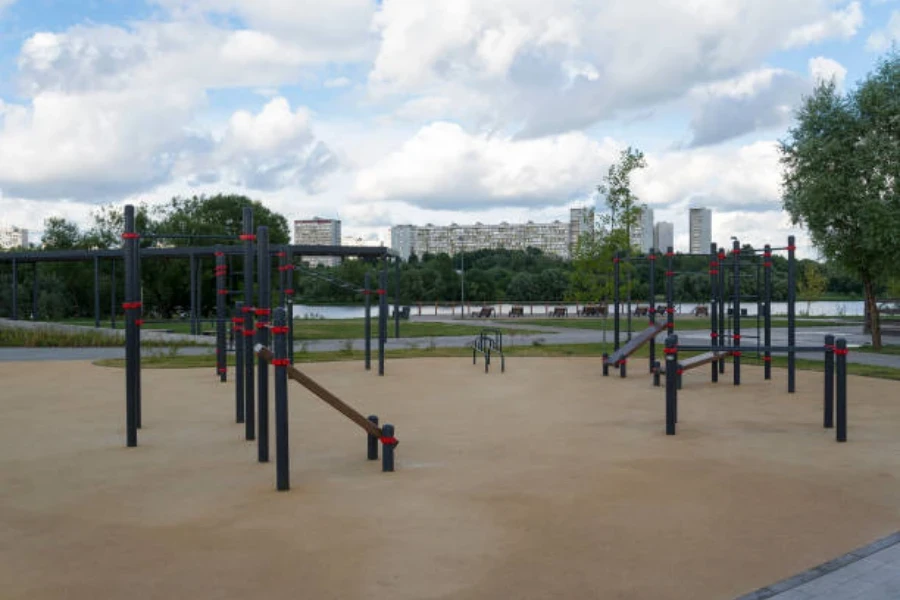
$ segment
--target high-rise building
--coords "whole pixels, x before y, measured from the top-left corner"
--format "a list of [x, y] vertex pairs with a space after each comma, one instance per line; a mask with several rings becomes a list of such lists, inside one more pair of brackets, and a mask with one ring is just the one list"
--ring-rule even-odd
[[486, 224], [478, 223], [467, 225], [454, 224], [443, 226], [429, 224], [422, 226], [405, 224], [391, 227], [391, 249], [406, 261], [413, 254], [420, 257], [426, 253], [436, 254], [445, 253], [452, 255], [461, 251], [469, 252], [481, 249], [497, 249], [524, 250], [530, 247], [539, 249], [545, 253], [569, 259], [580, 235], [591, 230], [589, 226], [594, 212], [590, 209], [576, 208], [570, 210], [569, 222], [536, 223], [532, 222], [512, 224], [504, 222], [497, 224]]
[[[313, 219], [299, 220], [294, 220], [294, 243], [298, 245], [318, 245], [341, 246], [341, 220], [314, 217]], [[304, 256], [303, 260], [313, 267], [318, 265], [335, 266], [340, 263], [340, 257], [318, 256]]]
[[660, 221], [655, 225], [654, 232], [654, 239], [653, 246], [659, 251], [665, 251], [670, 247], [674, 247], [674, 225], [670, 222]]
[[711, 210], [703, 208], [691, 208], [689, 212], [689, 237], [690, 241], [689, 248], [689, 253], [698, 253], [707, 254], [709, 250], [712, 238], [711, 231]]
[[654, 239], [653, 210], [645, 204], [639, 208], [639, 217], [636, 223], [632, 227], [630, 234], [630, 238], [631, 246], [637, 248], [642, 252], [647, 253], [654, 246]]
[[28, 230], [12, 226], [10, 227], [0, 227], [0, 248], [8, 249], [22, 247], [28, 247]]

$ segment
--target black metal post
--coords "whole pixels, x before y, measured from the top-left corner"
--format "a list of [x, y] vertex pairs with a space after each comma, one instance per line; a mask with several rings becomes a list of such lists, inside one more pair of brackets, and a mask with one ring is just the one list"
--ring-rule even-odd
[[387, 312], [388, 308], [386, 291], [387, 281], [387, 264], [384, 260], [380, 274], [380, 289], [378, 290], [379, 298], [379, 343], [378, 348], [379, 354], [378, 358], [379, 364], [378, 372], [379, 376], [384, 376], [384, 354], [387, 331]]
[[667, 261], [666, 281], [667, 325], [667, 332], [673, 335], [675, 326], [674, 321], [674, 251], [673, 247], [669, 246], [666, 253]]
[[732, 300], [733, 320], [733, 341], [732, 345], [736, 348], [733, 354], [733, 379], [734, 385], [740, 385], [740, 376], [741, 352], [739, 349], [741, 345], [741, 333], [740, 296], [741, 292], [740, 283], [740, 242], [734, 239], [732, 249], [733, 283], [733, 296]]
[[110, 326], [112, 329], [116, 329], [117, 297], [116, 263], [115, 258], [111, 260], [110, 289], [110, 298], [111, 302], [110, 317]]
[[138, 429], [142, 429], [142, 389], [141, 380], [142, 374], [141, 365], [142, 361], [141, 350], [141, 340], [142, 314], [143, 310], [142, 305], [142, 268], [140, 243], [139, 236], [136, 245], [136, 249], [134, 255], [134, 287], [135, 285], [134, 297], [138, 302], [138, 311], [136, 317], [134, 333], [136, 349], [136, 356], [137, 368], [135, 373], [136, 425]]
[[11, 314], [12, 320], [18, 320], [18, 261], [14, 257], [12, 260], [12, 312]]
[[245, 408], [244, 412], [245, 420], [245, 441], [252, 441], [256, 440], [256, 410], [255, 395], [254, 346], [255, 324], [253, 306], [244, 306], [242, 310], [244, 311], [243, 337], [244, 349], [244, 381], [245, 389], [244, 398]]
[[365, 274], [365, 280], [363, 293], [365, 302], [364, 335], [364, 366], [367, 371], [371, 369], [371, 280], [370, 274], [367, 270]]
[[195, 287], [197, 295], [197, 324], [196, 326], [197, 330], [196, 334], [200, 336], [203, 332], [203, 305], [202, 301], [203, 277], [203, 257], [197, 257], [197, 282]]
[[38, 263], [36, 260], [33, 264], [33, 275], [32, 298], [32, 307], [31, 318], [34, 322], [38, 320], [38, 307], [39, 285]]
[[[718, 343], [718, 284], [718, 272], [720, 267], [717, 258], [717, 243], [710, 243], [710, 268], [709, 272], [710, 278], [710, 329], [711, 345], [715, 347]], [[711, 382], [718, 382], [718, 360], [711, 363]]]
[[244, 207], [242, 211], [242, 233], [239, 238], [243, 242], [244, 258], [243, 272], [244, 282], [244, 304], [242, 308], [244, 321], [243, 325], [244, 363], [244, 395], [245, 439], [250, 442], [256, 439], [256, 417], [255, 394], [254, 359], [253, 339], [255, 334], [254, 309], [254, 242], [256, 238], [254, 234], [252, 208]]
[[401, 262], [398, 257], [395, 261], [395, 278], [394, 301], [394, 338], [400, 338], [400, 293], [401, 271]]
[[846, 339], [842, 338], [837, 338], [835, 347], [836, 365], [836, 438], [838, 442], [847, 442], [847, 356], [848, 352]]
[[678, 358], [677, 354], [678, 336], [674, 334], [668, 334], [665, 344], [666, 382], [666, 435], [675, 435], [676, 431], [677, 382]]
[[94, 274], [94, 306], [95, 328], [100, 328], [100, 273], [99, 256], [94, 256], [93, 260]]
[[834, 363], [835, 339], [834, 335], [829, 334], [825, 336], [824, 384], [824, 413], [823, 426], [826, 428], [832, 428], [834, 424]]
[[288, 388], [287, 383], [287, 369], [290, 363], [287, 354], [289, 327], [288, 329], [286, 312], [283, 307], [277, 307], [274, 312], [274, 326], [272, 330], [274, 337], [274, 384], [276, 455], [277, 490], [286, 492], [290, 487], [289, 462]]
[[[788, 346], [792, 348], [796, 345], [795, 318], [796, 286], [795, 236], [788, 236], [788, 243], [788, 342]], [[792, 350], [788, 352], [788, 393], [795, 393], [795, 369], [796, 365], [795, 352]]]
[[[368, 460], [377, 460], [379, 452], [378, 449], [379, 438], [376, 436], [371, 434], [367, 434], [367, 456]], [[377, 427], [379, 423], [379, 418], [375, 415], [371, 415], [366, 418]]]
[[244, 423], [245, 419], [245, 408], [244, 393], [245, 389], [244, 378], [245, 367], [244, 356], [244, 324], [245, 322], [243, 310], [244, 304], [242, 300], [235, 303], [234, 315], [232, 319], [233, 323], [235, 355], [235, 409], [236, 423]]
[[197, 265], [195, 255], [191, 252], [189, 259], [190, 282], [189, 286], [190, 290], [190, 331], [191, 335], [198, 335], [197, 326], [197, 295], [196, 291], [197, 275]]
[[294, 296], [295, 269], [293, 252], [288, 244], [285, 249], [287, 288], [285, 291], [285, 306], [287, 314], [287, 320], [289, 332], [288, 335], [288, 356], [291, 364], [294, 364], [294, 312], [293, 310]]
[[[602, 376], [608, 376], [609, 372], [609, 362], [608, 364], [609, 357], [608, 353], [604, 352], [602, 356]], [[473, 365], [475, 361], [475, 351], [473, 347]]]
[[135, 330], [136, 311], [138, 303], [135, 294], [134, 256], [138, 251], [134, 209], [133, 205], [126, 205], [124, 211], [123, 253], [125, 270], [125, 292], [123, 308], [125, 313], [126, 353], [126, 443], [128, 447], [137, 447], [136, 396], [136, 370], [139, 369], [136, 356], [139, 351], [139, 347], [136, 343]]
[[398, 443], [395, 437], [395, 430], [393, 425], [389, 424], [385, 424], [382, 428], [382, 434], [381, 441], [384, 446], [382, 461], [383, 462], [382, 471], [385, 472], [394, 472], [394, 452]]
[[[726, 291], [725, 278], [726, 266], [725, 262], [726, 256], [724, 248], [720, 248], [718, 253], [719, 273], [719, 329], [717, 338], [719, 347], [724, 349], [725, 345], [725, 304]], [[724, 357], [718, 361], [719, 363], [719, 374], [723, 374], [725, 367], [725, 359]]]
[[613, 270], [614, 290], [614, 351], [618, 350], [620, 346], [620, 259], [620, 253], [616, 252], [613, 260], [614, 266]]
[[[269, 251], [269, 238], [267, 226], [261, 226], [257, 228], [258, 292], [259, 305], [256, 309], [257, 322], [256, 327], [256, 342], [264, 347], [269, 347], [269, 323], [271, 312], [271, 257]], [[260, 355], [257, 359], [258, 371], [257, 381], [258, 391], [257, 404], [258, 416], [258, 462], [269, 462], [269, 413], [268, 392], [269, 380], [268, 361]]]
[[222, 247], [217, 245], [215, 249], [215, 260], [216, 302], [216, 327], [217, 349], [217, 372], [221, 382], [227, 382], [227, 357], [226, 334], [226, 300], [228, 292], [226, 285], [227, 279], [227, 267]]
[[[649, 320], [651, 325], [656, 324], [655, 283], [656, 261], [656, 253], [655, 249], [651, 248], [648, 255], [649, 269], [649, 281], [648, 310]], [[655, 335], [649, 340], [649, 369], [652, 374], [655, 363], [656, 361], [656, 348]]]
[[764, 362], [764, 380], [771, 380], [771, 320], [772, 304], [771, 300], [772, 278], [772, 254], [770, 244], [764, 245], [764, 304], [765, 308], [764, 323], [764, 344], [765, 348], [763, 360]]

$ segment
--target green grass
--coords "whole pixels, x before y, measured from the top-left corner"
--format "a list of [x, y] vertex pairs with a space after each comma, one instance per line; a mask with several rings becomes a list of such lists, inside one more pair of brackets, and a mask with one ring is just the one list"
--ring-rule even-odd
[[[31, 328], [10, 328], [0, 327], [0, 347], [122, 347], [124, 343], [124, 337], [114, 337], [110, 335], [90, 330], [82, 332], [68, 332], [53, 330], [47, 327]], [[171, 346], [180, 347], [196, 345], [188, 342], [165, 342], [143, 339], [142, 345], [150, 347], [167, 347]]]
[[[532, 357], [550, 358], [555, 357], [599, 357], [605, 352], [611, 351], [611, 344], [537, 344], [508, 347], [504, 353], [507, 358]], [[172, 351], [168, 354], [143, 358], [142, 367], [156, 369], [215, 368], [215, 358], [214, 354], [178, 356]], [[471, 358], [471, 348], [460, 348], [427, 347], [385, 351], [385, 359], [432, 358]], [[334, 352], [295, 352], [295, 363], [362, 361], [364, 357], [362, 351], [344, 351]], [[848, 374], [852, 375], [900, 381], [900, 369], [852, 363], [848, 363]], [[798, 370], [823, 372], [824, 362], [797, 358], [796, 365]], [[95, 362], [99, 366], [124, 368], [124, 359], [106, 359]], [[787, 357], [772, 357], [772, 366], [780, 371], [787, 368]], [[743, 356], [742, 365], [762, 366], [762, 360], [749, 356]], [[647, 359], [650, 350], [645, 346], [632, 355], [631, 359]], [[645, 364], [630, 368], [633, 377], [646, 374]], [[697, 353], [684, 352], [680, 356], [684, 359]], [[234, 358], [229, 356], [229, 365], [234, 366]], [[708, 371], [709, 367], [700, 367]]]
[[862, 346], [858, 348], [853, 349], [854, 352], [858, 352], [879, 354], [894, 355], [900, 355], [900, 345], [883, 345], [880, 350], [876, 351], [870, 346]]

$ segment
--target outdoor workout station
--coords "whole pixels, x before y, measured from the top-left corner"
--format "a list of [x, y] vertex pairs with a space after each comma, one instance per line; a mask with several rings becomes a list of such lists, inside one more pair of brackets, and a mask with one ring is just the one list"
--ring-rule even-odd
[[[729, 254], [713, 243], [708, 254], [675, 254], [671, 246], [665, 252], [665, 306], [656, 306], [656, 282], [658, 254], [652, 249], [645, 257], [628, 257], [618, 252], [613, 259], [614, 329], [614, 352], [603, 356], [603, 375], [608, 377], [610, 366], [618, 368], [622, 378], [626, 377], [628, 357], [646, 344], [649, 350], [649, 368], [655, 386], [659, 386], [661, 374], [666, 378], [666, 433], [673, 436], [676, 432], [678, 397], [685, 371], [711, 364], [710, 379], [714, 384], [725, 371], [726, 359], [732, 358], [733, 385], [741, 384], [741, 359], [745, 352], [754, 352], [762, 360], [764, 379], [771, 380], [772, 353], [787, 354], [787, 392], [793, 394], [796, 390], [796, 354], [815, 353], [824, 355], [823, 427], [834, 428], [836, 402], [836, 441], [845, 442], [847, 438], [846, 339], [826, 334], [822, 345], [800, 346], [796, 344], [796, 280], [795, 237], [790, 235], [786, 247], [774, 248], [767, 244], [761, 251], [744, 252], [736, 238]], [[680, 344], [675, 329], [674, 279], [682, 273], [675, 270], [676, 256], [702, 256], [709, 259], [709, 344]], [[621, 344], [621, 264], [626, 261], [646, 263], [649, 270], [649, 288], [647, 314], [649, 322], [645, 329], [631, 337], [631, 300], [629, 288], [628, 309], [628, 341]], [[786, 251], [788, 264], [787, 345], [772, 345], [772, 255], [778, 251]], [[748, 313], [741, 303], [747, 300], [756, 301], [756, 335], [742, 335], [742, 317]], [[761, 295], [742, 295], [742, 278], [748, 274], [742, 267], [756, 267], [750, 274], [762, 279]], [[656, 361], [656, 337], [666, 330], [664, 351], [665, 361]], [[701, 352], [679, 361], [678, 352]], [[742, 345], [743, 338], [755, 339], [755, 345]], [[666, 320], [657, 321], [657, 313], [665, 312]], [[732, 277], [725, 277], [730, 268]]]
[[[399, 261], [384, 247], [269, 245], [268, 228], [260, 225], [254, 233], [252, 208], [243, 208], [242, 232], [236, 240], [231, 236], [153, 234], [135, 231], [135, 206], [125, 205], [122, 250], [29, 252], [0, 254], [0, 260], [12, 263], [13, 320], [18, 319], [18, 265], [31, 263], [34, 269], [33, 318], [37, 316], [38, 264], [44, 262], [94, 261], [95, 321], [99, 328], [101, 259], [109, 260], [114, 282], [116, 259], [124, 261], [124, 298], [121, 306], [125, 316], [126, 447], [138, 446], [138, 431], [143, 425], [141, 398], [141, 327], [147, 322], [143, 319], [141, 264], [142, 258], [187, 258], [190, 262], [191, 333], [200, 334], [199, 309], [203, 259], [212, 259], [216, 290], [216, 375], [222, 383], [228, 381], [228, 339], [232, 338], [235, 360], [234, 376], [235, 422], [244, 425], [244, 440], [257, 442], [259, 463], [269, 462], [269, 365], [274, 366], [274, 399], [277, 490], [289, 490], [287, 378], [294, 380], [360, 426], [366, 432], [368, 460], [377, 460], [379, 441], [383, 446], [383, 472], [394, 471], [394, 449], [397, 443], [391, 423], [380, 426], [377, 415], [365, 417], [294, 367], [292, 301], [296, 271], [312, 276], [325, 277], [295, 264], [295, 260], [304, 256], [331, 256], [354, 257], [377, 263], [378, 288], [370, 288], [370, 272], [366, 272], [364, 289], [356, 289], [365, 299], [364, 340], [364, 369], [371, 370], [371, 295], [378, 296], [378, 375], [385, 374], [384, 348], [388, 333], [388, 308], [387, 287], [389, 262], [396, 262], [395, 311], [395, 336], [399, 336]], [[175, 236], [239, 242], [227, 245], [169, 248], [141, 248], [140, 239], [167, 239]], [[273, 258], [277, 258], [279, 302], [274, 305], [271, 297]], [[231, 276], [227, 260], [233, 257], [243, 259], [242, 278]], [[115, 285], [111, 285], [112, 322], [115, 327]], [[332, 279], [337, 285], [350, 285]]]

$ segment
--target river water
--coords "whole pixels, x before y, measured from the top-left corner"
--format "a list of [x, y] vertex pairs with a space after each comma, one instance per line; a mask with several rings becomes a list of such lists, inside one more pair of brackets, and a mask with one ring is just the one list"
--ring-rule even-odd
[[[797, 316], [860, 317], [864, 315], [864, 301], [797, 301], [795, 307]], [[332, 319], [364, 318], [364, 307], [360, 305], [312, 305], [298, 304], [293, 307], [294, 318]], [[411, 305], [410, 316], [432, 316], [451, 317], [459, 315], [459, 305], [429, 303]], [[584, 305], [571, 303], [518, 303], [517, 306], [523, 306], [525, 316], [543, 317], [552, 312], [557, 307], [566, 307], [571, 316]], [[513, 304], [505, 303], [488, 304], [478, 303], [467, 304], [465, 313], [479, 312], [482, 307], [493, 307], [495, 315], [507, 315]], [[787, 316], [787, 302], [772, 302], [772, 316]], [[676, 303], [677, 312], [683, 314], [691, 313], [697, 305], [696, 303]], [[741, 309], [746, 311], [746, 316], [754, 316], [758, 313], [756, 304], [742, 304]], [[372, 306], [372, 316], [377, 315], [377, 305]], [[623, 312], [627, 309], [623, 303]]]

